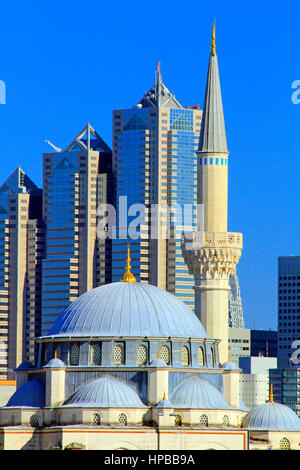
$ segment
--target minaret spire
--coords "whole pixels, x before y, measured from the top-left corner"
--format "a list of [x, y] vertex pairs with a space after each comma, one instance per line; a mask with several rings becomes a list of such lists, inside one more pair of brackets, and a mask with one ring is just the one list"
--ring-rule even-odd
[[223, 110], [219, 73], [217, 55], [216, 56], [215, 27], [215, 23], [214, 21], [211, 43], [211, 52], [210, 56], [206, 87], [200, 135], [198, 151], [202, 153], [228, 153]]
[[211, 41], [211, 55], [215, 55], [216, 53], [216, 46], [215, 39], [216, 41], [215, 30], [215, 18], [214, 20], [213, 29]]

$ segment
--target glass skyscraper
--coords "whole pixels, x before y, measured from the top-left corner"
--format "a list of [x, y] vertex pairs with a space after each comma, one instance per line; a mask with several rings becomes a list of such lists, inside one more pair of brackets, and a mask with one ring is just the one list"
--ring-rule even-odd
[[[183, 229], [190, 232], [196, 228], [197, 182], [197, 163], [196, 152], [198, 144], [202, 111], [198, 107], [184, 108], [164, 84], [158, 67], [156, 72], [154, 85], [133, 108], [124, 110], [114, 110], [113, 115], [113, 163], [116, 185], [117, 233], [112, 245], [112, 281], [119, 281], [124, 269], [128, 242], [130, 242], [132, 271], [138, 281], [152, 284], [172, 292], [194, 309], [194, 279], [189, 274], [181, 252], [181, 237]], [[144, 217], [141, 225], [140, 236], [134, 239], [128, 234], [127, 228], [139, 214], [137, 203], [145, 207]], [[184, 212], [184, 205], [189, 205], [190, 212], [185, 208], [185, 219], [179, 219], [180, 211]], [[170, 217], [170, 227], [168, 233], [164, 227]], [[166, 209], [167, 205], [176, 208], [168, 214]], [[155, 210], [158, 216], [155, 220]]]
[[46, 246], [42, 272], [42, 334], [47, 333], [57, 317], [68, 304], [83, 293], [97, 286], [111, 281], [110, 255], [111, 251], [110, 241], [99, 240], [96, 235], [98, 204], [114, 201], [109, 198], [114, 194], [112, 173], [111, 150], [93, 128], [88, 124], [63, 152], [59, 151], [54, 153], [44, 154], [44, 179], [43, 216], [46, 228]]

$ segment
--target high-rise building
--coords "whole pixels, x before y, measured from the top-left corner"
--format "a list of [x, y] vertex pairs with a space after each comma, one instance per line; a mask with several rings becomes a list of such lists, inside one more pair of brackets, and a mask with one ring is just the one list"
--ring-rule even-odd
[[233, 275], [232, 273], [229, 277], [229, 283], [230, 287], [229, 296], [229, 326], [235, 328], [244, 328], [244, 317], [243, 313], [242, 300], [240, 290], [238, 277], [236, 273]]
[[194, 246], [191, 250], [191, 240], [183, 241], [183, 248], [184, 258], [189, 268], [189, 272], [195, 276], [195, 312], [200, 319], [209, 336], [219, 338], [221, 342], [219, 350], [220, 362], [225, 363], [228, 358], [229, 293], [230, 289], [229, 276], [235, 274], [237, 264], [241, 255], [242, 247], [242, 233], [228, 233], [228, 153], [222, 102], [215, 38], [215, 27], [214, 25], [205, 96], [198, 151], [198, 194], [197, 203], [204, 205], [204, 224], [201, 243], [199, 244], [199, 234], [194, 234]]
[[300, 416], [300, 390], [299, 386], [300, 382], [300, 368], [295, 368], [288, 367], [284, 368], [270, 369], [269, 372], [269, 381], [273, 386], [274, 394], [274, 398], [276, 402], [284, 404], [288, 406]]
[[284, 257], [279, 257], [278, 262], [278, 368], [288, 367], [292, 367], [291, 358], [294, 351], [292, 347], [294, 341], [300, 340], [300, 256], [288, 256]]
[[251, 356], [251, 330], [244, 328], [238, 328], [228, 327], [228, 353], [230, 361], [234, 362], [239, 366], [239, 361], [241, 357], [247, 357]]
[[97, 237], [97, 209], [100, 204], [113, 203], [113, 183], [111, 153], [110, 149], [95, 130], [88, 124], [63, 152], [59, 149], [54, 153], [44, 154], [43, 177], [44, 190], [43, 195], [43, 216], [46, 228], [46, 247], [42, 270], [42, 334], [46, 334], [57, 317], [65, 307], [83, 293], [97, 286], [111, 281], [111, 240], [102, 240]]
[[[163, 83], [159, 65], [156, 72], [154, 85], [133, 108], [113, 111], [113, 163], [116, 180], [116, 202], [118, 231], [112, 245], [112, 281], [120, 281], [127, 254], [127, 243], [130, 241], [132, 271], [138, 281], [152, 284], [167, 290], [177, 296], [193, 309], [194, 305], [193, 277], [188, 273], [188, 269], [183, 259], [180, 240], [183, 227], [191, 232], [196, 225], [197, 179], [197, 162], [196, 153], [202, 113], [198, 105], [185, 109]], [[140, 235], [134, 239], [127, 234], [127, 226], [136, 218], [137, 204], [141, 204], [145, 209]], [[161, 225], [168, 221], [167, 206], [175, 208], [178, 212], [171, 210], [169, 233], [165, 232]], [[161, 212], [157, 212], [158, 232], [154, 230], [154, 205], [160, 205]], [[184, 212], [183, 205], [190, 205], [191, 214], [185, 212], [185, 219], [179, 219], [180, 210]]]
[[278, 335], [278, 331], [266, 330], [251, 330], [251, 355], [256, 357], [261, 356], [268, 357], [277, 358]]
[[42, 220], [42, 192], [19, 166], [0, 187], [0, 379], [5, 379], [13, 376], [12, 370], [25, 358], [31, 360], [35, 359], [34, 338], [41, 333], [41, 264], [44, 252], [44, 230]]

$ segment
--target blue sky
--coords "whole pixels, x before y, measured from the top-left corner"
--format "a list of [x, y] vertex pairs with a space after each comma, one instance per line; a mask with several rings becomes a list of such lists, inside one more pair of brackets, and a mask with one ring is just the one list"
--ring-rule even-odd
[[164, 81], [183, 105], [203, 104], [212, 24], [215, 15], [218, 55], [229, 152], [229, 230], [244, 232], [244, 250], [239, 266], [239, 273], [246, 323], [251, 328], [277, 328], [277, 256], [299, 255], [300, 213], [299, 191], [300, 107], [292, 104], [292, 82], [300, 78], [300, 50], [299, 7], [294, 1], [281, 3], [254, 1], [243, 6], [240, 2], [158, 1], [146, 2], [134, 1], [120, 2], [91, 1], [87, 3], [54, 0], [50, 2], [6, 2], [1, 5], [0, 52], [0, 79], [5, 81], [7, 89], [7, 105], [0, 105], [0, 165], [2, 182], [19, 164], [35, 182], [41, 186], [42, 153], [50, 150], [44, 142], [47, 138], [59, 147], [65, 147], [89, 120], [107, 143], [111, 144], [112, 109], [127, 108], [134, 104], [153, 83], [155, 66], [160, 59]]

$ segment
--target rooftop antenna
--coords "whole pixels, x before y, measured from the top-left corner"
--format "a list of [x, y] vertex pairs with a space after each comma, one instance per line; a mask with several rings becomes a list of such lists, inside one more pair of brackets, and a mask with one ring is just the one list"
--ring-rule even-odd
[[57, 147], [48, 140], [45, 140], [45, 142], [49, 144], [56, 152], [60, 153], [62, 150], [62, 149]]

